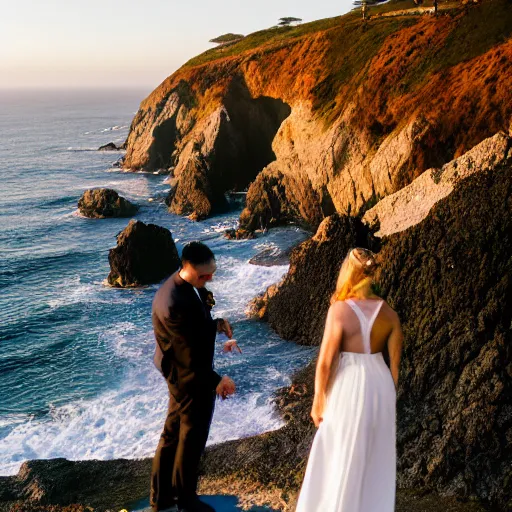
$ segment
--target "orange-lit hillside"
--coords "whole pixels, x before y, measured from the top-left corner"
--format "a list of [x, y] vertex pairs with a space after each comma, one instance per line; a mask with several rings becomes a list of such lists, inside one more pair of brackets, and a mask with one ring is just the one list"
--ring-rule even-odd
[[[382, 197], [403, 187], [428, 168], [444, 164], [500, 130], [508, 130], [512, 116], [512, 0], [486, 0], [479, 5], [442, 11], [439, 17], [428, 15], [389, 16], [393, 2], [386, 4], [387, 17], [377, 13], [365, 24], [357, 12], [288, 29], [272, 29], [253, 34], [234, 44], [206, 52], [192, 60], [163, 82], [141, 105], [129, 136], [125, 167], [152, 169], [173, 166], [177, 193], [170, 201], [172, 211], [206, 216], [214, 210], [225, 190], [246, 188], [261, 173], [286, 178], [290, 196], [296, 195], [293, 188], [310, 189], [308, 196], [339, 211], [357, 211], [374, 197]], [[251, 140], [257, 140], [256, 153], [271, 148], [273, 156], [250, 170], [241, 153], [250, 151]], [[247, 127], [264, 126], [277, 116], [278, 128], [259, 133], [244, 133]], [[278, 107], [254, 103], [262, 97], [280, 101]], [[236, 147], [234, 162], [229, 162], [228, 147]], [[314, 225], [323, 214], [319, 209], [315, 219], [303, 219]], [[409, 3], [396, 0], [397, 8], [406, 9]], [[275, 111], [284, 102], [290, 112]], [[204, 177], [197, 186], [196, 173]]]

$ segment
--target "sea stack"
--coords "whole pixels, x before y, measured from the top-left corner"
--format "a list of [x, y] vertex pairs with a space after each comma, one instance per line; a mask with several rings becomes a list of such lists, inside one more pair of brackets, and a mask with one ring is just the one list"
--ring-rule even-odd
[[90, 189], [84, 192], [78, 203], [78, 207], [81, 214], [87, 217], [100, 219], [104, 218], [121, 217], [130, 217], [136, 214], [138, 210], [138, 206], [132, 203], [118, 194], [115, 190], [106, 188], [100, 188], [96, 189]]
[[178, 269], [180, 260], [171, 232], [165, 228], [152, 224], [146, 224], [139, 221], [131, 220], [127, 227], [117, 235], [117, 247], [109, 250], [109, 262], [111, 270], [108, 276], [107, 280], [110, 285], [116, 287], [134, 287], [158, 283]]

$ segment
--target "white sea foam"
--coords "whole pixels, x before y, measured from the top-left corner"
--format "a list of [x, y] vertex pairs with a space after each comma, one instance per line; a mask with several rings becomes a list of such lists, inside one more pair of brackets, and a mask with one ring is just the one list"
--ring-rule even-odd
[[[24, 460], [62, 457], [72, 460], [80, 460], [147, 457], [153, 454], [165, 420], [168, 398], [165, 383], [157, 371], [151, 368], [149, 354], [145, 353], [145, 365], [122, 377], [122, 383], [119, 388], [105, 393], [91, 401], [81, 401], [56, 408], [51, 408], [49, 416], [44, 420], [26, 417], [21, 420], [17, 418], [17, 423], [7, 436], [0, 440], [2, 459], [0, 463], [0, 474], [15, 474]], [[222, 402], [218, 400], [208, 444], [244, 437], [279, 428], [283, 422], [276, 413], [267, 393], [260, 392], [234, 397]], [[126, 345], [117, 347], [126, 356]], [[140, 357], [141, 353], [131, 353], [130, 356]], [[120, 343], [118, 338], [114, 343]]]
[[116, 125], [107, 128], [103, 128], [94, 130], [90, 130], [83, 133], [83, 135], [89, 135], [99, 133], [105, 133], [114, 131], [127, 130], [129, 127], [129, 125]]
[[107, 182], [106, 187], [113, 188], [117, 191], [125, 194], [131, 196], [136, 197], [147, 198], [151, 193], [148, 182], [145, 178], [139, 177], [138, 176], [130, 180], [114, 180]]
[[66, 149], [67, 151], [78, 152], [85, 152], [98, 151], [98, 148], [96, 147], [67, 147]]
[[219, 256], [218, 261], [218, 271], [214, 280], [209, 286], [215, 293], [217, 306], [215, 310], [216, 316], [227, 316], [231, 318], [243, 318], [246, 305], [250, 300], [273, 284], [280, 281], [287, 272], [289, 265], [267, 267], [255, 266], [246, 262], [240, 263], [239, 259], [229, 256]]
[[112, 127], [106, 128], [101, 130], [102, 134], [104, 132], [117, 131], [129, 128], [129, 126], [128, 125], [118, 126], [117, 125]]
[[133, 303], [134, 297], [127, 294], [123, 296], [121, 295], [114, 295], [98, 283], [81, 283], [79, 275], [74, 277], [66, 279], [60, 283], [57, 283], [53, 295], [47, 302], [48, 306], [53, 309], [74, 304], [87, 303], [102, 303], [106, 304], [121, 303], [128, 304]]

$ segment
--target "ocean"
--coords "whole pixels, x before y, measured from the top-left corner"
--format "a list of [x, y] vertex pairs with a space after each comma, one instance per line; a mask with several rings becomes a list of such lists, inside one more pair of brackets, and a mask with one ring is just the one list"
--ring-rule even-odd
[[273, 391], [289, 383], [291, 374], [310, 360], [314, 350], [283, 341], [265, 324], [247, 320], [244, 311], [249, 300], [283, 277], [288, 266], [263, 267], [249, 264], [249, 259], [267, 247], [285, 248], [302, 240], [308, 235], [296, 227], [277, 228], [252, 241], [229, 241], [223, 237], [223, 230], [237, 226], [238, 210], [197, 223], [168, 213], [163, 201], [169, 190], [165, 177], [147, 173], [125, 173], [111, 166], [122, 152], [97, 152], [98, 146], [112, 141], [119, 145], [126, 139], [131, 121], [147, 91], [0, 91], [0, 475], [15, 474], [24, 460], [63, 457], [73, 460], [152, 457], [164, 422], [167, 405], [167, 386], [152, 364], [154, 341], [151, 325], [151, 302], [158, 285], [135, 289], [111, 289], [103, 283], [109, 271], [108, 250], [116, 245], [116, 237], [130, 219], [83, 219], [77, 212], [77, 201], [86, 188], [109, 187], [141, 206], [135, 218], [169, 228], [179, 249], [189, 240], [203, 240], [217, 255], [218, 271], [210, 286], [216, 297], [214, 316], [230, 318], [243, 355], [222, 354], [223, 336], [219, 336], [215, 362], [218, 372], [231, 376], [239, 386], [235, 398], [217, 403], [209, 443], [216, 443], [279, 428], [283, 423], [272, 402]]

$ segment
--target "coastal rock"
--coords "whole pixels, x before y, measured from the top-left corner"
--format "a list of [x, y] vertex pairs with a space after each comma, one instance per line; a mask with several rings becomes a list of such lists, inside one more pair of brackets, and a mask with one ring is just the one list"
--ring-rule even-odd
[[123, 148], [117, 146], [115, 143], [111, 142], [108, 143], [99, 147], [98, 150], [99, 151], [117, 151]]
[[107, 279], [109, 285], [117, 287], [133, 287], [157, 283], [177, 270], [180, 263], [179, 256], [170, 231], [162, 227], [152, 224], [146, 224], [139, 221], [131, 220], [127, 227], [117, 235], [117, 247], [110, 250], [109, 255], [110, 272]]
[[319, 204], [319, 199], [310, 182], [306, 177], [295, 178], [283, 174], [279, 171], [274, 172], [269, 168], [261, 172], [250, 187], [246, 199], [246, 206], [240, 217], [240, 228], [251, 232], [258, 229], [267, 229], [279, 225], [294, 222], [316, 228], [324, 217], [323, 212]]
[[381, 255], [382, 269], [379, 281], [383, 295], [398, 312], [404, 325], [405, 347], [401, 372], [402, 383], [398, 395], [399, 486], [404, 487], [425, 487], [454, 496], [479, 498], [490, 503], [497, 509], [510, 510], [512, 506], [512, 407], [510, 399], [512, 395], [512, 237], [512, 166], [510, 162], [472, 176], [459, 183], [448, 197], [438, 202], [423, 221], [403, 232], [392, 235], [384, 240]]
[[303, 344], [316, 345], [321, 341], [326, 313], [328, 309], [330, 296], [334, 291], [337, 277], [342, 261], [352, 247], [366, 247], [374, 250], [378, 249], [378, 241], [374, 239], [370, 231], [359, 219], [346, 215], [334, 214], [323, 221], [314, 237], [304, 242], [292, 251], [290, 259], [290, 270], [279, 285], [269, 288], [263, 297], [258, 299], [259, 309], [257, 303], [251, 306], [251, 315], [266, 319], [281, 337]]
[[[512, 490], [508, 483], [512, 477], [512, 341], [510, 327], [512, 320], [512, 169], [510, 159], [501, 158], [504, 138], [500, 135], [496, 140], [496, 159], [484, 170], [456, 182], [451, 193], [437, 202], [423, 220], [405, 230], [383, 238], [379, 256], [381, 267], [376, 279], [381, 294], [398, 313], [402, 321], [405, 337], [398, 401], [398, 483], [400, 487], [430, 489], [443, 494], [468, 499], [480, 499], [498, 510], [511, 510]], [[324, 222], [313, 240], [304, 244], [293, 255], [289, 274], [280, 286], [271, 290], [272, 298], [261, 305], [260, 312], [281, 335], [308, 344], [320, 343], [330, 293], [333, 289], [339, 263], [352, 243], [342, 243], [347, 237], [347, 220], [334, 222], [329, 218]], [[446, 179], [454, 180], [453, 165], [445, 168]], [[461, 172], [471, 168], [458, 161]], [[477, 152], [467, 157], [466, 163], [473, 161]]]
[[112, 167], [115, 168], [122, 168], [124, 163], [124, 156], [120, 156], [116, 161], [112, 163]]
[[[9, 493], [9, 499], [0, 499], [0, 510], [16, 512], [61, 512], [117, 511], [125, 507], [128, 502], [145, 498], [148, 493], [148, 484], [151, 467], [151, 459], [134, 460], [90, 461], [70, 461], [63, 459], [25, 461], [17, 476], [9, 477], [0, 483], [1, 488]], [[4, 508], [2, 502], [11, 504]], [[100, 486], [99, 481], [108, 484]]]
[[[305, 452], [314, 432], [312, 424], [308, 419], [308, 409], [311, 399], [312, 388], [306, 386], [313, 377], [312, 366], [295, 376], [293, 385], [280, 391], [278, 403], [281, 410], [293, 409], [295, 414], [289, 421], [296, 426], [258, 436], [208, 447], [202, 464], [204, 473], [200, 481], [200, 491], [206, 495], [229, 494], [238, 496], [240, 505], [246, 510], [253, 506], [269, 506], [273, 510], [293, 512], [298, 488], [303, 477]], [[133, 510], [133, 504], [147, 498], [152, 460], [147, 458], [142, 460], [82, 461], [69, 461], [62, 459], [31, 461], [24, 464], [16, 477], [0, 477], [0, 512], [117, 512], [122, 509]], [[475, 504], [462, 503], [423, 493], [405, 492], [398, 490], [396, 512], [437, 512], [441, 509], [447, 512], [483, 512], [482, 508]], [[308, 440], [299, 450], [292, 450], [297, 438]], [[288, 451], [288, 459], [275, 458], [276, 450]], [[286, 479], [284, 471], [289, 471], [290, 478]]]
[[254, 239], [256, 236], [254, 232], [241, 229], [229, 229], [224, 232], [224, 237], [230, 240], [241, 240]]
[[159, 100], [156, 109], [141, 107], [134, 121], [128, 140], [128, 148], [124, 165], [130, 169], [152, 170], [174, 166], [174, 184], [168, 201], [170, 212], [183, 215], [192, 215], [196, 219], [201, 219], [213, 213], [228, 210], [228, 202], [224, 194], [228, 191], [243, 191], [264, 167], [275, 158], [271, 145], [274, 137], [281, 123], [290, 113], [290, 107], [281, 100], [263, 96], [252, 97], [242, 76], [234, 75], [227, 80], [228, 85], [221, 101], [217, 101], [207, 109], [208, 113], [198, 117], [195, 106], [199, 100], [196, 93], [187, 81], [181, 80], [168, 91], [163, 84], [158, 93]]
[[[229, 190], [242, 190], [250, 183], [246, 208], [241, 218], [241, 228], [255, 230], [294, 220], [316, 229], [323, 217], [336, 213], [358, 215], [383, 198], [400, 190], [430, 168], [436, 170], [500, 130], [507, 130], [512, 111], [512, 43], [510, 39], [511, 13], [508, 0], [494, 0], [448, 16], [433, 18], [423, 16], [383, 17], [364, 27], [350, 15], [323, 21], [299, 36], [274, 38], [271, 32], [259, 35], [264, 42], [237, 53], [234, 48], [229, 57], [215, 49], [192, 60], [167, 79], [142, 103], [130, 131], [125, 168], [153, 170], [176, 165], [176, 184], [170, 200], [171, 211], [200, 219], [227, 208], [224, 193]], [[483, 18], [494, 24], [491, 39], [481, 30], [473, 30]], [[462, 41], [467, 51], [461, 52], [458, 41]]]
[[287, 265], [289, 264], [292, 248], [287, 249], [283, 250], [277, 247], [271, 247], [263, 250], [250, 259], [249, 263], [254, 265], [270, 267], [273, 266]]
[[87, 217], [93, 218], [128, 217], [135, 215], [138, 210], [137, 206], [121, 196], [113, 189], [99, 188], [85, 191], [78, 203], [78, 207], [81, 214]]
[[[252, 437], [211, 446], [207, 449], [202, 462], [203, 475], [200, 481], [200, 491], [205, 494], [225, 493], [238, 495], [242, 504], [268, 506], [275, 510], [294, 512], [299, 490], [303, 480], [307, 459], [314, 434], [316, 430], [309, 416], [314, 394], [315, 361], [295, 374], [291, 386], [282, 389], [277, 393], [276, 402], [287, 424], [279, 430]], [[438, 512], [442, 510], [448, 512], [484, 512], [485, 508], [474, 502], [462, 502], [456, 499], [443, 497], [433, 493], [397, 489], [395, 512]]]
[[437, 202], [451, 193], [457, 183], [476, 173], [494, 169], [512, 159], [512, 138], [501, 132], [483, 141], [475, 147], [460, 157], [448, 163], [439, 169], [430, 169], [417, 178], [409, 185], [397, 192], [384, 198], [364, 214], [363, 221], [369, 224], [372, 229], [378, 229], [376, 236], [384, 236], [401, 231], [417, 224], [427, 216], [431, 209]]
[[170, 211], [177, 214], [194, 214], [195, 218], [200, 219], [219, 211], [228, 210], [228, 202], [225, 195], [227, 191], [243, 191], [262, 169], [275, 158], [272, 148], [272, 142], [281, 122], [290, 114], [290, 107], [282, 101], [267, 97], [252, 98], [244, 80], [240, 77], [234, 77], [231, 81], [226, 94], [221, 105], [206, 118], [195, 125], [193, 137], [185, 137], [179, 149], [174, 173], [177, 180], [169, 197]]

